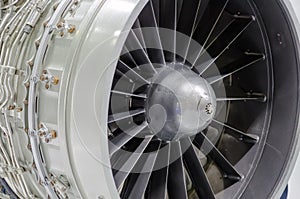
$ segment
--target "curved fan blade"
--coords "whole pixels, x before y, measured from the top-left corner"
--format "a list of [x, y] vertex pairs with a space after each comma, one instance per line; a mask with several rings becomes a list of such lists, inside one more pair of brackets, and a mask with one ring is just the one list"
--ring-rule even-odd
[[239, 181], [242, 177], [242, 176], [235, 168], [223, 155], [205, 135], [201, 132], [196, 137], [194, 141], [195, 145], [199, 149], [205, 154], [208, 154], [210, 158], [216, 162], [218, 166], [222, 169], [224, 177], [232, 181], [234, 182], [232, 183]]
[[193, 185], [197, 193], [200, 198], [215, 199], [214, 193], [212, 189], [208, 179], [203, 168], [201, 164], [201, 162], [198, 158], [192, 144], [191, 140], [188, 138], [181, 141], [181, 145], [185, 146], [185, 147], [189, 146], [189, 148], [184, 152], [183, 156], [184, 164], [189, 175], [193, 183]]
[[140, 159], [136, 165], [134, 169], [135, 173], [131, 173], [126, 182], [124, 187], [122, 188], [121, 197], [122, 198], [139, 199], [143, 198], [151, 175], [154, 167], [158, 152], [161, 143], [159, 142], [158, 144], [154, 144], [156, 145], [150, 149], [154, 151], [153, 152], [145, 153]]
[[183, 165], [182, 154], [181, 150], [180, 143], [174, 143], [172, 144], [171, 145], [171, 152], [172, 156], [176, 156], [176, 154], [178, 155], [178, 159], [171, 163], [169, 167], [168, 182], [168, 195], [170, 199], [187, 199], [187, 191], [185, 175], [185, 171]]

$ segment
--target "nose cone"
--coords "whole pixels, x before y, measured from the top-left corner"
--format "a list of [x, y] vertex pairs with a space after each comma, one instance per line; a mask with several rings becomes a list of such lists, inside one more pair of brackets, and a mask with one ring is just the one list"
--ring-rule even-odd
[[167, 67], [158, 73], [153, 81], [149, 94], [147, 105], [147, 117], [150, 125], [149, 125], [153, 132], [155, 134], [161, 139], [167, 141], [177, 140], [184, 137], [192, 136], [198, 133], [208, 127], [214, 117], [216, 108], [216, 97], [212, 88], [206, 80], [184, 66], [180, 67]]

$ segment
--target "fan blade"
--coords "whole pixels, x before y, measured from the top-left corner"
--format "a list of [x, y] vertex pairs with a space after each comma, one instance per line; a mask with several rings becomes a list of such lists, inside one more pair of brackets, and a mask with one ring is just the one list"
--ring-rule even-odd
[[[211, 54], [209, 55], [213, 57], [213, 60], [207, 65], [198, 70], [201, 76], [226, 50], [242, 35], [242, 34], [252, 23], [255, 19], [254, 16], [250, 15], [251, 16], [235, 16], [237, 19], [227, 27], [225, 31], [216, 39], [213, 39], [214, 42], [208, 47], [205, 50]], [[197, 59], [194, 65], [200, 65], [202, 61], [201, 58], [201, 53], [200, 55]]]
[[195, 26], [196, 21], [201, 1], [197, 0], [184, 0], [182, 5], [177, 26], [177, 31], [178, 31], [185, 34], [185, 35], [190, 36]]
[[125, 119], [138, 115], [143, 114], [145, 113], [145, 109], [140, 109], [136, 110], [133, 110], [125, 112], [112, 114], [113, 115], [109, 115], [108, 119], [108, 123], [111, 123]]
[[183, 155], [184, 164], [189, 175], [192, 181], [194, 187], [197, 193], [200, 198], [211, 199], [215, 199], [214, 193], [211, 187], [208, 179], [199, 159], [198, 158], [194, 149], [191, 141], [190, 138], [186, 138], [181, 141], [182, 146], [190, 146], [187, 150]]
[[180, 145], [179, 143], [172, 143], [171, 146], [171, 152], [173, 158], [177, 153], [178, 157], [179, 158], [169, 165], [168, 182], [168, 193], [169, 199], [187, 199], [187, 191], [185, 175], [185, 171], [183, 165], [182, 154], [181, 150]]
[[125, 63], [123, 61], [119, 60], [117, 67], [119, 70], [132, 80], [142, 80], [144, 83], [149, 84], [150, 84], [150, 82], [140, 75], [136, 70], [138, 68], [134, 68], [134, 69], [130, 67]]
[[203, 133], [204, 132], [200, 132], [196, 137], [194, 141], [195, 146], [205, 154], [209, 155], [210, 158], [214, 161], [215, 161], [217, 165], [221, 168], [224, 173], [224, 178], [226, 178], [234, 182], [241, 180], [242, 176], [235, 168], [223, 155], [214, 145]]
[[206, 78], [209, 83], [212, 84], [213, 84], [242, 70], [257, 63], [257, 62], [261, 61], [265, 59], [265, 55], [264, 54], [252, 53], [246, 53], [246, 56], [244, 56], [237, 60], [227, 65], [220, 68], [219, 71], [221, 75], [216, 76], [212, 77], [208, 77]]
[[147, 125], [148, 127], [148, 123], [146, 122], [143, 123], [143, 124], [136, 126], [133, 127], [125, 131], [126, 132], [121, 133], [115, 137], [112, 138], [109, 143], [109, 148], [110, 156], [112, 155], [123, 146], [130, 140], [138, 134], [143, 130], [144, 130]]
[[258, 143], [259, 139], [260, 138], [256, 135], [243, 132], [242, 131], [235, 128], [230, 125], [224, 123], [216, 120], [214, 118], [213, 122], [226, 128], [232, 131], [234, 136], [238, 138], [240, 140], [247, 143], [254, 144]]
[[210, 0], [208, 3], [206, 2], [205, 10], [200, 20], [194, 35], [193, 36], [194, 39], [204, 46], [205, 43], [207, 42], [215, 28], [221, 17], [229, 1], [230, 0]]
[[138, 66], [145, 65], [149, 65], [149, 68], [153, 71], [151, 72], [157, 73], [157, 72], [152, 63], [150, 59], [144, 46], [142, 46], [142, 44], [137, 37], [137, 36], [135, 32], [136, 31], [130, 30], [125, 45], [135, 61]]
[[169, 163], [170, 149], [170, 145], [166, 145], [165, 147], [161, 148], [157, 156], [155, 167], [154, 166], [155, 171], [153, 172], [152, 173], [149, 184], [148, 185], [145, 197], [145, 199], [165, 199], [167, 195], [167, 186]]
[[113, 90], [112, 89], [111, 93], [122, 95], [124, 95], [130, 97], [134, 97], [146, 99], [148, 97], [144, 94], [134, 94], [121, 91]]
[[152, 148], [153, 152], [148, 153], [143, 156], [139, 161], [137, 165], [138, 167], [139, 168], [134, 168], [139, 172], [137, 173], [131, 174], [131, 175], [126, 182], [125, 185], [122, 190], [121, 194], [121, 198], [140, 199], [144, 196], [149, 180], [152, 173], [160, 145], [160, 143], [155, 146], [155, 148]]
[[176, 58], [176, 36], [177, 16], [177, 1], [171, 0], [159, 0], [160, 3], [159, 24], [161, 28], [168, 29], [168, 31], [164, 31], [164, 34], [160, 34], [163, 49], [168, 49], [169, 53], [165, 52], [165, 56], [166, 62], [174, 62]]
[[[142, 30], [145, 43], [149, 57], [152, 63], [160, 63], [166, 65], [161, 40], [159, 33], [158, 21], [157, 20], [155, 11], [154, 6], [152, 0], [144, 7], [144, 9], [139, 17], [139, 20], [143, 28]], [[149, 27], [151, 28], [146, 28]]]
[[141, 144], [138, 147], [130, 156], [126, 161], [125, 163], [123, 162], [117, 162], [116, 165], [113, 165], [113, 168], [115, 168], [118, 170], [114, 175], [116, 187], [119, 189], [124, 182], [126, 178], [127, 178], [129, 174], [136, 165], [138, 161], [141, 157], [146, 148], [149, 144], [153, 137], [154, 136], [150, 136], [146, 138], [145, 138]]

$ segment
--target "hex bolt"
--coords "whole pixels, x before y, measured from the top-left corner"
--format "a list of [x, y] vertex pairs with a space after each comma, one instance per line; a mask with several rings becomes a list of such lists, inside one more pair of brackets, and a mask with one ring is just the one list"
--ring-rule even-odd
[[50, 134], [52, 138], [56, 138], [57, 136], [57, 134], [55, 130], [51, 130], [50, 133]]
[[44, 75], [41, 75], [40, 78], [41, 81], [45, 81], [45, 79], [46, 79]]
[[47, 82], [45, 85], [46, 90], [47, 89], [51, 88], [50, 87], [50, 86]]
[[39, 129], [43, 128], [44, 126], [41, 122], [38, 127], [39, 127]]
[[76, 28], [76, 26], [71, 24], [70, 26], [69, 24], [68, 31], [68, 32], [72, 34], [73, 33], [75, 32]]
[[54, 5], [53, 8], [54, 12], [56, 10], [59, 4], [58, 3]]
[[46, 135], [46, 133], [42, 131], [41, 131], [40, 130], [39, 135], [41, 137]]
[[29, 88], [30, 87], [30, 83], [28, 82], [26, 82], [25, 85], [26, 88]]
[[33, 61], [28, 61], [27, 64], [31, 67], [33, 67], [34, 64]]
[[59, 34], [62, 38], [64, 36], [64, 32], [62, 31], [60, 31]]
[[64, 24], [62, 21], [57, 24], [57, 28], [61, 28], [65, 25]]
[[26, 126], [24, 129], [25, 133], [28, 133], [28, 128]]
[[57, 77], [53, 77], [52, 79], [52, 83], [55, 85], [57, 85], [59, 82], [59, 78]]
[[8, 110], [12, 110], [16, 108], [15, 107], [14, 105], [10, 105], [8, 108]]
[[36, 47], [39, 47], [40, 46], [40, 42], [41, 41], [37, 40], [35, 42]]

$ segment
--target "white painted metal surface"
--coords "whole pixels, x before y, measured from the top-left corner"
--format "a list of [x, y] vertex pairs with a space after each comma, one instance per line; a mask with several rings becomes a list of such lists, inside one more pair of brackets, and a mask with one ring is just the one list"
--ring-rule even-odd
[[[293, 172], [289, 183], [289, 190], [288, 199], [298, 199], [300, 194], [299, 186], [300, 182], [300, 159], [299, 156], [297, 161]], [[295, 11], [296, 15], [298, 19], [299, 21], [300, 19], [300, 1], [298, 0], [290, 0]]]

